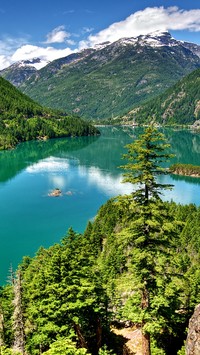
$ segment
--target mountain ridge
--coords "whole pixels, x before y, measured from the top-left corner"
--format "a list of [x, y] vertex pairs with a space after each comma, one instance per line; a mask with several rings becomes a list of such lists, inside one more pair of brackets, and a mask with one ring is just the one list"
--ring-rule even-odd
[[[107, 119], [119, 117], [136, 107], [157, 96], [175, 83], [187, 74], [200, 67], [200, 46], [194, 44], [176, 40], [171, 36], [169, 32], [162, 32], [158, 31], [147, 35], [141, 35], [137, 37], [123, 38], [111, 43], [107, 42], [96, 46], [96, 48], [89, 48], [62, 58], [57, 59], [51, 62], [39, 70], [34, 69], [32, 73], [26, 68], [26, 75], [22, 75], [18, 85], [15, 73], [9, 74], [9, 69], [0, 73], [2, 76], [9, 78], [25, 93], [41, 104], [49, 107], [59, 109], [91, 119]], [[23, 70], [23, 66], [19, 63], [18, 70]]]

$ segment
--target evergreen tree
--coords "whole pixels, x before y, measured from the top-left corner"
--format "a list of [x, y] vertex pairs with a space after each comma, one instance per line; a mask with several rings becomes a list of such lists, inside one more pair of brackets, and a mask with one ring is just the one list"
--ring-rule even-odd
[[14, 307], [13, 318], [13, 324], [14, 340], [13, 349], [22, 353], [23, 354], [25, 354], [25, 337], [24, 322], [22, 304], [22, 289], [21, 272], [19, 271], [18, 270], [16, 279], [14, 283], [14, 298], [13, 303]]
[[[152, 332], [152, 325], [156, 315], [160, 312], [158, 304], [161, 307], [163, 300], [158, 298], [159, 294], [163, 294], [167, 276], [165, 271], [165, 281], [160, 277], [164, 271], [166, 259], [165, 257], [170, 245], [170, 238], [175, 228], [171, 222], [164, 204], [161, 200], [160, 196], [163, 190], [172, 186], [157, 182], [156, 176], [167, 173], [165, 168], [160, 165], [171, 157], [166, 151], [169, 146], [166, 142], [164, 136], [153, 127], [148, 127], [140, 137], [141, 138], [126, 146], [129, 152], [123, 157], [128, 159], [128, 163], [123, 167], [126, 171], [124, 174], [124, 182], [128, 182], [134, 184], [135, 189], [132, 193], [132, 199], [134, 215], [134, 219], [125, 232], [131, 251], [129, 257], [131, 260], [131, 269], [138, 284], [139, 294], [136, 291], [132, 305], [133, 308], [139, 306], [141, 312], [136, 311], [136, 319], [141, 323], [143, 336], [142, 337], [142, 347], [143, 355], [150, 355], [150, 335]], [[158, 321], [154, 323], [154, 329], [159, 327]], [[156, 296], [158, 301], [155, 303]]]

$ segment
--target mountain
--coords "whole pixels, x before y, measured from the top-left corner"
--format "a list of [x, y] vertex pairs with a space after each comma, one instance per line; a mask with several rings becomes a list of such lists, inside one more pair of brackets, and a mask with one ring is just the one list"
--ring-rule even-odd
[[67, 115], [59, 111], [48, 109], [43, 107], [25, 95], [3, 78], [0, 77], [0, 149], [5, 149], [12, 148], [19, 142], [35, 139], [44, 139], [62, 137], [89, 135], [96, 135], [99, 133], [97, 129], [88, 123], [77, 117]]
[[187, 48], [193, 52], [195, 54], [200, 57], [200, 45], [199, 45], [192, 43], [186, 42], [182, 42], [182, 45], [186, 48]]
[[127, 114], [123, 116], [123, 121], [132, 121], [141, 123], [145, 123], [153, 121], [163, 124], [193, 124], [195, 121], [200, 119], [200, 69], [197, 69], [182, 79], [173, 86], [157, 97], [143, 105], [140, 106], [132, 110]]
[[78, 53], [74, 53], [68, 56], [52, 62], [52, 64], [41, 60], [40, 58], [35, 58], [31, 60], [25, 60], [19, 61], [4, 69], [0, 71], [0, 76], [12, 83], [14, 86], [19, 87], [25, 80], [29, 79], [32, 75], [37, 73], [37, 71], [49, 64], [48, 69], [52, 74], [54, 74], [64, 66], [64, 65], [71, 64], [81, 59], [96, 50], [94, 49], [87, 49]]
[[30, 77], [40, 69], [44, 66], [48, 64], [48, 63], [43, 61], [39, 58], [35, 58], [31, 60], [25, 60], [17, 62], [6, 68], [0, 71], [0, 76], [4, 78], [13, 84], [14, 86], [19, 87], [24, 81]]
[[131, 109], [163, 92], [184, 76], [200, 66], [200, 58], [192, 50], [185, 47], [182, 42], [176, 40], [167, 32], [162, 33], [158, 32], [153, 34], [131, 38], [124, 38], [110, 44], [106, 44], [101, 48], [95, 48], [87, 51], [83, 54], [79, 53], [52, 62], [33, 75], [20, 86], [21, 90], [45, 106], [66, 110], [87, 118], [104, 119], [119, 116]]

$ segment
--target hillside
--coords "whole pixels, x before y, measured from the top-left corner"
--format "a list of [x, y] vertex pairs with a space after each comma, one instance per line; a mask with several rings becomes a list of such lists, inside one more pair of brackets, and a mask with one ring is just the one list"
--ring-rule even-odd
[[7, 81], [0, 77], [0, 114], [1, 119], [9, 118], [13, 118], [17, 115], [23, 116], [26, 117], [31, 117], [35, 115], [41, 115], [45, 111], [40, 104], [37, 103], [33, 100], [27, 96], [23, 94]]
[[91, 134], [99, 134], [98, 130], [89, 124], [77, 117], [67, 115], [57, 111], [44, 108], [22, 93], [6, 80], [0, 77], [0, 149], [6, 149], [14, 147], [19, 142], [40, 138], [38, 139], [45, 139], [57, 137], [74, 136], [78, 136]]
[[193, 124], [195, 121], [200, 119], [200, 69], [197, 69], [185, 77], [177, 83], [172, 87], [167, 90], [162, 94], [147, 103], [132, 110], [122, 118], [124, 122], [131, 121], [142, 123], [146, 123], [154, 121], [161, 124]]
[[113, 43], [108, 43], [97, 49], [87, 50], [81, 58], [80, 54], [76, 59], [70, 61], [68, 57], [56, 60], [39, 70], [22, 84], [19, 88], [25, 93], [45, 106], [62, 109], [68, 112], [78, 113], [82, 117], [98, 119], [112, 118], [123, 114], [142, 103], [156, 96], [164, 91], [184, 76], [200, 66], [200, 59], [198, 55], [194, 54], [192, 50], [185, 47], [183, 43], [172, 38], [169, 33], [155, 33], [150, 35], [121, 39]]

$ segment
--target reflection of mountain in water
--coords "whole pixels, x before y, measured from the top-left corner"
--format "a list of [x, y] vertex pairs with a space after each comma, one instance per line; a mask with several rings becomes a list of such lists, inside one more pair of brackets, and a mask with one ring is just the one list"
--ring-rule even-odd
[[[5, 151], [0, 153], [0, 181], [5, 181], [17, 175], [20, 171], [41, 160], [51, 156], [70, 159], [77, 159], [82, 166], [92, 166], [116, 175], [122, 172], [118, 167], [125, 163], [122, 159], [122, 154], [126, 151], [124, 146], [134, 140], [144, 129], [137, 127], [101, 127], [101, 136], [97, 137], [85, 137], [71, 138], [55, 139], [44, 142], [34, 141], [25, 143], [18, 145], [16, 149], [11, 151]], [[171, 151], [175, 156], [169, 164], [177, 162], [196, 165], [200, 165], [200, 135], [187, 130], [182, 130], [164, 129], [159, 129], [164, 133], [171, 147]]]
[[14, 150], [6, 151], [2, 151], [0, 154], [0, 182], [6, 181], [12, 178], [16, 175], [21, 171], [31, 165], [38, 162], [39, 160], [44, 159], [52, 155], [57, 156], [61, 156], [76, 150], [80, 150], [98, 140], [98, 136], [93, 136], [89, 137], [64, 138], [56, 139], [52, 139], [44, 142], [42, 141], [33, 141], [20, 144]]
[[174, 162], [188, 164], [196, 165], [200, 165], [200, 135], [197, 133], [187, 130], [180, 130], [164, 129], [163, 131], [168, 141], [171, 146], [171, 150], [173, 154], [175, 154], [173, 161]]
[[81, 150], [74, 152], [70, 155], [78, 159], [79, 159], [81, 165], [89, 165], [95, 167], [111, 172], [116, 175], [120, 173], [120, 169], [118, 168], [122, 163], [122, 154], [126, 152], [124, 146], [129, 143], [135, 139], [135, 132], [133, 128], [129, 127], [100, 127], [101, 135], [98, 140], [91, 145]]

